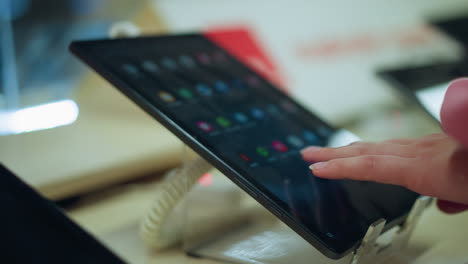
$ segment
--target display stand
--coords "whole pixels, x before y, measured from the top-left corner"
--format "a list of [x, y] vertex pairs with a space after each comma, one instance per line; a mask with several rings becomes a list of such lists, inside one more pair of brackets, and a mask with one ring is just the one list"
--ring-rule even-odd
[[[387, 241], [381, 235], [386, 222], [383, 218], [370, 225], [359, 247], [353, 252], [338, 260], [328, 259], [288, 227], [278, 221], [261, 206], [256, 206], [255, 213], [245, 218], [245, 210], [240, 210], [240, 204], [236, 203], [227, 204], [223, 202], [220, 210], [215, 210], [213, 205], [202, 203], [194, 204], [192, 192], [197, 179], [211, 168], [207, 162], [191, 154], [191, 150], [186, 150], [183, 155], [185, 161], [182, 167], [172, 174], [171, 178], [166, 181], [155, 203], [161, 202], [149, 213], [142, 225], [142, 235], [147, 244], [161, 248], [182, 240], [186, 253], [192, 256], [214, 259], [229, 263], [276, 264], [292, 263], [299, 264], [319, 263], [328, 264], [356, 264], [381, 263], [406, 247], [409, 239], [423, 211], [432, 200], [428, 197], [420, 197], [415, 203], [404, 224], [396, 228], [392, 238]], [[223, 193], [219, 192], [210, 200], [218, 200], [222, 198]], [[174, 226], [175, 219], [185, 218], [185, 222]], [[241, 192], [240, 188], [231, 183], [232, 187]], [[235, 221], [228, 220], [236, 217], [243, 220]], [[198, 215], [196, 220], [190, 215]], [[172, 212], [177, 206], [179, 209]], [[179, 202], [184, 198], [184, 203]], [[164, 205], [162, 210], [160, 204]]]
[[373, 223], [368, 229], [358, 249], [353, 253], [353, 264], [370, 263], [378, 263], [380, 259], [385, 259], [401, 251], [407, 247], [409, 240], [420, 217], [424, 210], [431, 202], [432, 198], [423, 195], [422, 197], [418, 198], [404, 223], [400, 226], [392, 240], [387, 244], [379, 244], [378, 239], [381, 235], [386, 222], [383, 218]]

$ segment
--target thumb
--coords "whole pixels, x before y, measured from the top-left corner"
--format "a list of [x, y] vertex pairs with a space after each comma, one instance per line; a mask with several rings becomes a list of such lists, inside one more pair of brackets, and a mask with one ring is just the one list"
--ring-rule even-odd
[[460, 78], [450, 83], [445, 95], [440, 114], [442, 126], [445, 132], [454, 138], [459, 142], [464, 145], [464, 147], [468, 148], [468, 135], [466, 132], [468, 129], [468, 124], [466, 121], [466, 116], [468, 113], [468, 78]]

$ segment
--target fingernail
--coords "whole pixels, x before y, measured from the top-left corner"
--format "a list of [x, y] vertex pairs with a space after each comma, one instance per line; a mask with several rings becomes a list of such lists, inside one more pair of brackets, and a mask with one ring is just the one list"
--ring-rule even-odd
[[320, 147], [314, 146], [311, 146], [307, 147], [301, 150], [302, 155], [303, 154], [316, 151], [322, 148]]
[[309, 168], [314, 171], [323, 169], [324, 168], [328, 165], [328, 162], [320, 162], [312, 164]]

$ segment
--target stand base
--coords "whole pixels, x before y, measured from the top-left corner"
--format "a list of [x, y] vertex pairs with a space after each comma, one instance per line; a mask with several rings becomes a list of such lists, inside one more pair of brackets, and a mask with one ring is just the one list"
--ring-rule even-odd
[[[325, 257], [303, 239], [280, 222], [265, 224], [256, 223], [230, 233], [215, 241], [187, 250], [188, 255], [218, 260], [224, 263], [249, 264], [347, 264], [352, 263], [353, 257], [353, 253], [339, 260], [333, 260]], [[439, 258], [444, 255], [439, 254], [440, 249], [437, 247], [423, 253], [419, 252], [403, 251], [394, 256], [381, 259], [369, 263], [376, 264], [428, 264], [427, 260], [433, 258], [435, 253], [437, 253], [439, 262], [429, 262], [432, 263], [446, 263]], [[468, 263], [468, 253], [465, 252], [462, 259], [466, 262], [454, 262], [454, 264], [464, 264]], [[458, 253], [458, 261], [460, 253]]]
[[189, 254], [197, 256], [210, 258], [229, 263], [248, 264], [308, 264], [312, 263], [317, 264], [346, 264], [350, 263], [353, 257], [352, 253], [345, 257], [339, 260], [332, 260], [324, 256], [289, 228], [277, 220], [275, 223], [253, 223], [248, 226], [225, 235], [217, 240], [192, 249], [188, 250]]
[[416, 202], [405, 223], [400, 227], [395, 228], [395, 233], [388, 243], [381, 243], [378, 238], [385, 240], [390, 231], [381, 236], [381, 232], [385, 223], [385, 219], [380, 219], [370, 226], [359, 248], [339, 260], [335, 260], [327, 258], [284, 224], [278, 221], [266, 221], [258, 219], [246, 227], [226, 234], [213, 241], [200, 244], [187, 250], [188, 254], [220, 260], [231, 263], [246, 264], [282, 264], [286, 263], [303, 264], [370, 264], [381, 263], [404, 264], [412, 263], [417, 257], [403, 254], [409, 238], [423, 210], [427, 207], [431, 200], [429, 197], [420, 197]]

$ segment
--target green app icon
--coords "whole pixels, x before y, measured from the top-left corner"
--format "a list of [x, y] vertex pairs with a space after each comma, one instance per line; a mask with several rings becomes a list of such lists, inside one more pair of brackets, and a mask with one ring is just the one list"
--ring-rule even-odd
[[256, 151], [260, 156], [264, 157], [268, 157], [269, 155], [269, 153], [267, 149], [263, 147], [258, 147], [257, 146]]
[[226, 118], [222, 117], [218, 117], [217, 119], [216, 117], [216, 122], [222, 127], [226, 128], [230, 126], [231, 126], [231, 122]]
[[183, 88], [179, 90], [179, 95], [182, 97], [186, 99], [191, 99], [193, 96], [191, 91], [187, 89]]

